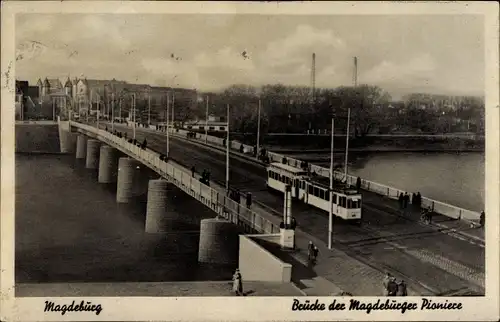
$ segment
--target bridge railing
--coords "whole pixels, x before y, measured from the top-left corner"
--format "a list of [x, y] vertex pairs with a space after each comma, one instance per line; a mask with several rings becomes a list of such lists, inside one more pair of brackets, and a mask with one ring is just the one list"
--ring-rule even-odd
[[[448, 204], [425, 197], [422, 197], [422, 207], [430, 207], [435, 212], [451, 218], [469, 221], [478, 221], [480, 216], [478, 212], [465, 209]], [[361, 188], [392, 199], [397, 199], [400, 193], [408, 192], [410, 195], [412, 192], [367, 180], [362, 180]], [[271, 162], [282, 162], [283, 158], [286, 158], [288, 164], [296, 167], [300, 167], [302, 161], [277, 153], [269, 151], [268, 155]], [[317, 165], [311, 164], [311, 170], [317, 174], [324, 177], [329, 177], [329, 169]], [[223, 139], [212, 136], [207, 136], [207, 142], [223, 147]], [[232, 139], [230, 147], [234, 150], [238, 151], [242, 143]], [[334, 172], [334, 178], [341, 181], [345, 180], [343, 172]], [[357, 177], [348, 175], [347, 182], [352, 185], [356, 185]], [[196, 133], [195, 138], [205, 142], [205, 134]], [[189, 131], [180, 129], [175, 132], [180, 135], [186, 136]], [[253, 151], [253, 146], [243, 145], [245, 151]]]
[[224, 192], [219, 191], [204, 184], [192, 176], [191, 172], [178, 166], [173, 165], [160, 159], [160, 154], [149, 149], [143, 149], [136, 145], [128, 142], [126, 138], [120, 138], [106, 131], [84, 124], [71, 122], [71, 125], [79, 128], [85, 131], [96, 135], [98, 139], [132, 156], [164, 177], [179, 188], [224, 218], [240, 226], [248, 232], [273, 233], [279, 233], [279, 226], [243, 205], [238, 203], [226, 196]]

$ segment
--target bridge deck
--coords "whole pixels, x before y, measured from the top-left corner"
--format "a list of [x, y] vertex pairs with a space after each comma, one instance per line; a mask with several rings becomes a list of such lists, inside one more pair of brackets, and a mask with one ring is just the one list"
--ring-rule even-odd
[[[403, 216], [394, 201], [372, 193], [364, 193], [363, 212], [364, 216], [362, 227], [357, 227], [336, 220], [334, 227], [334, 236], [336, 249], [331, 251], [326, 248], [328, 220], [326, 213], [297, 202], [293, 202], [292, 213], [297, 219], [301, 231], [297, 235], [297, 245], [304, 250], [309, 239], [316, 241], [320, 249], [320, 259], [318, 265], [310, 269], [318, 275], [326, 278], [352, 294], [379, 295], [381, 291], [381, 279], [384, 271], [390, 271], [407, 281], [415, 294], [443, 294], [466, 288], [481, 292], [484, 287], [484, 249], [469, 240], [457, 238], [450, 233], [443, 233], [443, 229], [434, 225], [422, 225], [416, 219], [417, 212], [411, 211]], [[253, 206], [262, 208], [276, 215], [275, 220], [279, 221], [283, 207], [283, 195], [270, 193], [265, 190], [266, 173], [264, 167], [254, 163], [250, 163], [232, 155], [230, 161], [231, 186], [239, 189], [243, 192], [252, 192], [253, 196], [260, 203]], [[225, 157], [223, 152], [174, 137], [170, 143], [170, 157], [187, 168], [194, 165], [199, 173], [204, 169], [210, 170], [212, 180], [217, 183], [223, 183], [225, 179]], [[137, 139], [141, 141], [147, 136], [148, 147], [160, 152], [166, 153], [165, 135], [149, 130], [137, 128]], [[127, 131], [130, 138], [132, 130], [120, 125], [114, 125], [122, 131]], [[446, 221], [439, 224], [446, 225]]]

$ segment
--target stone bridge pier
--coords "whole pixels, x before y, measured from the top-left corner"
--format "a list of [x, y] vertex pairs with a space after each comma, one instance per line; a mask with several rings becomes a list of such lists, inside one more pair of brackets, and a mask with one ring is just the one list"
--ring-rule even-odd
[[[176, 222], [182, 221], [184, 215], [175, 210], [176, 199], [172, 197], [177, 186], [163, 178], [150, 180], [149, 169], [139, 161], [129, 156], [125, 156], [117, 149], [99, 140], [87, 136], [82, 133], [77, 136], [75, 153], [77, 159], [85, 159], [85, 165], [86, 169], [98, 170], [97, 181], [103, 184], [116, 184], [116, 202], [121, 204], [130, 202], [136, 198], [147, 194], [147, 199], [145, 225], [145, 232], [152, 234], [167, 234], [175, 232]], [[238, 259], [239, 232], [237, 226], [230, 221], [217, 217], [218, 218], [203, 219], [200, 223], [200, 235], [198, 249], [198, 262], [204, 264], [221, 264], [225, 265], [237, 263]]]

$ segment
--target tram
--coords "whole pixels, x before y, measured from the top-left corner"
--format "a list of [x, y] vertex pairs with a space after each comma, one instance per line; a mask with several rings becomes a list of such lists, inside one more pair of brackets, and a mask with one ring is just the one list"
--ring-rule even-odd
[[292, 198], [297, 199], [307, 204], [328, 212], [331, 205], [332, 213], [336, 216], [346, 220], [359, 223], [361, 220], [361, 204], [362, 198], [360, 193], [355, 189], [350, 189], [336, 186], [331, 192], [332, 200], [330, 201], [329, 187], [321, 182], [321, 179], [312, 179], [309, 175], [307, 171], [284, 164], [276, 162], [270, 164], [267, 168], [268, 179], [267, 184], [268, 189], [279, 191], [284, 193], [286, 185], [291, 185], [292, 189]]

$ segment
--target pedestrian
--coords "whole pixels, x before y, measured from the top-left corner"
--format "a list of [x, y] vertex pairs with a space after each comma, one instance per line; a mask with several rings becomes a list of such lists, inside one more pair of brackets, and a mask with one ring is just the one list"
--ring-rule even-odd
[[412, 193], [411, 199], [411, 203], [414, 208], [416, 207], [417, 201], [417, 197], [415, 193]]
[[315, 245], [314, 244], [313, 255], [313, 259], [315, 263], [317, 261], [318, 253], [319, 255], [319, 250], [317, 246]]
[[142, 144], [144, 150], [145, 149], [147, 148], [147, 142], [146, 138], [145, 138]]
[[191, 168], [192, 176], [194, 179], [195, 175], [195, 168], [194, 164]]
[[395, 278], [393, 277], [392, 276], [389, 280], [387, 290], [387, 296], [396, 296], [398, 291], [398, 285]]
[[420, 210], [422, 203], [422, 197], [419, 191], [417, 194], [417, 198], [418, 202], [417, 200], [418, 207]]
[[312, 241], [309, 241], [308, 248], [308, 260], [310, 261], [312, 260], [314, 255], [313, 256], [314, 252], [314, 245]]
[[403, 209], [404, 203], [404, 197], [403, 193], [400, 193], [399, 198], [398, 197], [400, 209]]
[[246, 196], [246, 205], [248, 209], [250, 209], [252, 204], [252, 195], [249, 191]]
[[257, 146], [254, 146], [253, 149], [253, 156], [256, 157], [257, 157]]
[[402, 280], [396, 285], [398, 286], [396, 296], [407, 296], [407, 286], [404, 280]]
[[240, 146], [239, 152], [241, 153], [244, 153], [244, 147], [242, 143]]
[[388, 296], [388, 294], [389, 284], [392, 278], [392, 276], [391, 274], [387, 272], [386, 275], [383, 280], [383, 294], [384, 296]]
[[404, 208], [406, 209], [408, 206], [410, 197], [408, 193], [406, 192], [405, 191], [404, 200]]
[[356, 181], [356, 189], [359, 191], [361, 187], [361, 179], [359, 176]]
[[480, 219], [479, 222], [481, 227], [484, 227], [485, 223], [485, 214], [484, 210], [483, 210], [480, 215]]
[[237, 296], [243, 295], [242, 283], [242, 279], [241, 274], [238, 268], [237, 268], [233, 276], [233, 293], [234, 291]]
[[241, 193], [238, 189], [236, 192], [236, 202], [239, 204], [241, 204]]

